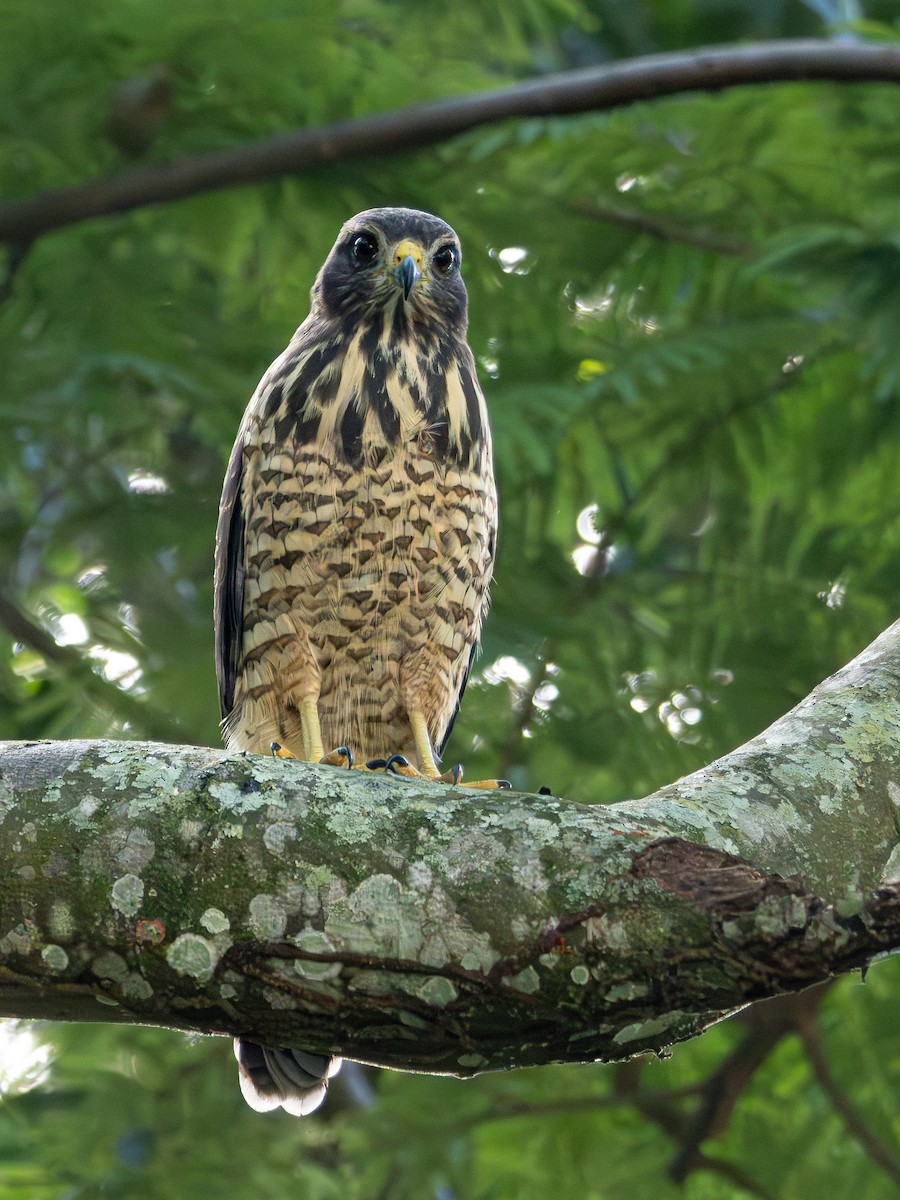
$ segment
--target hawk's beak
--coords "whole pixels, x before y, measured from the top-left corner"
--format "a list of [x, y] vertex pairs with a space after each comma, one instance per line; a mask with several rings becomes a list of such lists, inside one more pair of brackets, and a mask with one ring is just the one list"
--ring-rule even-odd
[[403, 241], [395, 250], [394, 258], [395, 266], [392, 273], [403, 291], [404, 301], [408, 301], [413, 287], [422, 274], [423, 253], [421, 247], [411, 241]]

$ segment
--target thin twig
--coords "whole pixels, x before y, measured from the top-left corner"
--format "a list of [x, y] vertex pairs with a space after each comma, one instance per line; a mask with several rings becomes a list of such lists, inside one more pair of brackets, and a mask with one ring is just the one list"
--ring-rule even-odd
[[[644, 1117], [658, 1126], [664, 1133], [677, 1142], [690, 1135], [694, 1122], [679, 1106], [677, 1101], [699, 1094], [703, 1098], [708, 1086], [705, 1082], [667, 1091], [641, 1088], [644, 1060], [636, 1059], [618, 1065], [614, 1077], [614, 1096], [621, 1103], [630, 1103]], [[687, 1173], [703, 1169], [727, 1179], [759, 1200], [775, 1200], [771, 1195], [736, 1164], [698, 1152], [692, 1155], [690, 1166], [683, 1176], [675, 1178], [682, 1183]]]
[[0, 588], [0, 623], [14, 640], [27, 645], [64, 676], [78, 681], [84, 691], [97, 702], [120, 718], [131, 721], [147, 736], [174, 742], [184, 742], [185, 732], [175, 719], [130, 695], [97, 674], [86, 659], [72, 647], [58, 644], [48, 632], [23, 611], [4, 591]]
[[512, 118], [554, 116], [606, 110], [683, 92], [721, 90], [736, 86], [794, 81], [871, 82], [900, 82], [900, 46], [809, 40], [785, 40], [742, 46], [713, 47], [696, 51], [653, 55], [602, 66], [544, 76], [506, 88], [404, 108], [385, 113], [282, 134], [259, 142], [187, 158], [41, 194], [33, 198], [0, 205], [0, 239], [25, 241], [83, 220], [183, 198], [228, 186], [243, 185], [314, 170], [338, 161], [398, 153], [441, 142], [472, 129]]
[[706, 1081], [702, 1100], [685, 1125], [676, 1154], [668, 1168], [669, 1176], [679, 1184], [702, 1165], [703, 1157], [699, 1147], [705, 1142], [723, 1132], [729, 1123], [738, 1102], [755, 1073], [788, 1030], [779, 1026], [760, 1026], [749, 1032], [739, 1045], [727, 1055]]
[[827, 990], [833, 985], [831, 979], [798, 993], [775, 998], [749, 1007], [738, 1018], [747, 1028], [746, 1037], [722, 1059], [718, 1066], [703, 1083], [701, 1100], [684, 1127], [677, 1152], [669, 1167], [669, 1174], [677, 1182], [681, 1182], [702, 1164], [701, 1146], [727, 1129], [739, 1101], [757, 1071], [784, 1037], [794, 1032], [801, 1022], [812, 1019]]
[[750, 248], [749, 244], [708, 231], [696, 229], [673, 222], [652, 217], [638, 211], [604, 206], [583, 200], [573, 200], [567, 206], [572, 212], [591, 220], [620, 225], [646, 233], [663, 241], [683, 244], [731, 256], [737, 256], [747, 253]]
[[749, 1175], [738, 1165], [712, 1156], [701, 1155], [697, 1158], [695, 1169], [713, 1173], [733, 1183], [758, 1200], [777, 1200], [777, 1198]]
[[868, 1127], [850, 1099], [841, 1089], [831, 1071], [818, 1022], [812, 1020], [797, 1026], [815, 1078], [826, 1095], [832, 1107], [850, 1134], [854, 1136], [874, 1163], [878, 1165], [896, 1185], [900, 1188], [900, 1160], [886, 1143]]
[[7, 258], [6, 267], [0, 280], [0, 304], [4, 303], [13, 295], [15, 277], [25, 261], [31, 244], [30, 240], [10, 239], [7, 244]]

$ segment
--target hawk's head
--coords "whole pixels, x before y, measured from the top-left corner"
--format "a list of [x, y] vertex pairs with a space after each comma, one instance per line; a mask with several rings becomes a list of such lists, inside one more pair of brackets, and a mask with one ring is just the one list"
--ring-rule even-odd
[[346, 222], [312, 289], [312, 311], [326, 318], [393, 316], [393, 324], [402, 328], [422, 324], [464, 337], [466, 327], [467, 295], [460, 273], [461, 250], [458, 237], [450, 226], [431, 214], [404, 208], [369, 209]]

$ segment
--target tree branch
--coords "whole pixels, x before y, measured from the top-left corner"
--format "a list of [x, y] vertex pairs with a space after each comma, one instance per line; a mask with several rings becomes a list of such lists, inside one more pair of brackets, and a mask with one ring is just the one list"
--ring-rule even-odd
[[0, 240], [27, 243], [47, 232], [88, 219], [191, 196], [227, 186], [242, 185], [313, 170], [338, 161], [409, 151], [449, 139], [474, 128], [512, 118], [541, 117], [607, 110], [668, 95], [699, 90], [714, 91], [742, 85], [795, 81], [900, 82], [900, 47], [811, 40], [786, 40], [753, 45], [654, 55], [602, 66], [539, 77], [507, 88], [404, 108], [390, 112], [283, 134], [255, 143], [187, 158], [159, 167], [148, 167], [88, 183], [46, 192], [30, 199], [0, 205]]
[[100, 676], [93, 669], [89, 661], [75, 648], [58, 644], [49, 633], [20, 608], [4, 590], [0, 587], [0, 626], [4, 627], [13, 639], [28, 646], [65, 677], [78, 684], [84, 693], [117, 719], [134, 721], [141, 729], [154, 738], [177, 738], [182, 732], [177, 721], [148, 703], [137, 699]]
[[884, 1171], [894, 1184], [900, 1187], [900, 1159], [882, 1139], [869, 1129], [858, 1110], [847, 1095], [843, 1092], [833, 1074], [826, 1054], [816, 1013], [812, 1012], [797, 1026], [815, 1078], [826, 1095], [835, 1112], [849, 1133], [856, 1138], [862, 1148], [872, 1161]]
[[696, 1170], [703, 1170], [716, 1175], [732, 1183], [758, 1200], [778, 1200], [775, 1196], [752, 1178], [738, 1165], [718, 1158], [700, 1154], [697, 1159]]
[[749, 252], [750, 244], [707, 230], [691, 227], [636, 211], [615, 207], [603, 206], [589, 200], [577, 199], [566, 204], [569, 210], [592, 221], [614, 224], [646, 233], [663, 241], [688, 245], [692, 247], [730, 256], [738, 256]]
[[476, 792], [312, 765], [191, 748], [114, 742], [10, 743], [0, 753], [0, 1013], [19, 1016], [154, 1023], [338, 1052], [387, 1066], [459, 1074], [553, 1061], [617, 1060], [689, 1037], [746, 1002], [806, 986], [900, 945], [895, 765], [900, 744], [900, 622], [770, 729], [723, 759], [641, 801], [591, 807], [540, 796]]
[[669, 1167], [669, 1176], [680, 1184], [700, 1166], [703, 1156], [701, 1148], [705, 1142], [722, 1134], [730, 1123], [735, 1107], [758, 1069], [784, 1037], [797, 1031], [799, 1023], [816, 1012], [825, 993], [834, 981], [828, 980], [796, 994], [784, 996], [752, 1006], [739, 1015], [748, 1028], [744, 1039], [722, 1060], [703, 1084], [700, 1101], [684, 1125], [675, 1157]]

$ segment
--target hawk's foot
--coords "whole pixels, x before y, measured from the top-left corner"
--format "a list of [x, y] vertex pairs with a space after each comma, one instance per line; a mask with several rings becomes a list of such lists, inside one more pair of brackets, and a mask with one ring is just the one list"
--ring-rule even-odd
[[319, 764], [336, 766], [340, 768], [360, 770], [382, 770], [386, 767], [385, 760], [373, 760], [364, 764], [356, 763], [352, 751], [346, 746], [341, 746], [319, 759]]
[[[318, 760], [320, 764], [350, 769], [388, 772], [405, 778], [420, 779], [483, 790], [511, 789], [510, 781], [503, 779], [490, 779], [463, 783], [463, 764], [456, 764], [443, 773], [433, 775], [418, 770], [404, 755], [397, 753], [385, 759], [374, 759], [362, 764], [355, 764], [351, 749], [341, 745]], [[272, 755], [280, 758], [297, 759], [292, 752], [274, 740], [270, 745]]]
[[508, 789], [512, 786], [509, 781], [500, 779], [475, 781], [470, 783], [463, 783], [463, 764], [456, 764], [443, 773], [434, 775], [418, 771], [402, 754], [393, 754], [386, 760], [376, 760], [368, 765], [374, 769], [377, 764], [387, 771], [408, 778], [423, 778], [431, 781], [452, 784], [474, 789]]
[[320, 764], [333, 766], [341, 768], [349, 769], [354, 766], [354, 759], [351, 750], [346, 746], [340, 746], [319, 759]]
[[[341, 746], [318, 759], [320, 764], [346, 768], [353, 767], [353, 755], [347, 746]], [[296, 760], [296, 755], [276, 741], [269, 744], [272, 755], [276, 757]]]
[[346, 746], [340, 746], [319, 760], [320, 764], [336, 766], [342, 768], [367, 771], [384, 771], [386, 764], [386, 760], [378, 759], [363, 763], [356, 763], [352, 751]]

